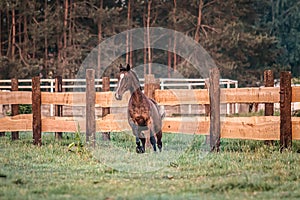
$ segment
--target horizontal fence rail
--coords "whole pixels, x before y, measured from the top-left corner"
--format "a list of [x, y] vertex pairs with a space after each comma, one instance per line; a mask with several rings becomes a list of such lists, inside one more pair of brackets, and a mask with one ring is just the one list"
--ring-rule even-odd
[[[193, 87], [204, 86], [206, 79], [196, 79], [174, 78], [159, 78], [161, 91], [162, 90], [170, 88], [174, 89], [178, 88], [193, 89]], [[63, 85], [63, 89], [73, 91], [79, 90], [80, 89], [84, 91], [86, 87], [86, 79], [62, 79]], [[44, 91], [55, 92], [55, 79], [40, 79], [41, 85], [41, 90]], [[18, 79], [19, 85], [19, 90], [27, 90], [31, 91], [32, 85], [32, 79]], [[220, 79], [220, 83], [222, 87], [228, 88], [233, 87], [238, 88], [238, 81], [229, 79]], [[11, 80], [0, 80], [0, 90], [11, 90]], [[102, 89], [102, 79], [95, 79], [95, 86], [96, 90]], [[117, 85], [118, 79], [114, 78], [110, 80], [110, 87], [112, 91]], [[144, 77], [139, 79], [142, 87], [144, 87], [145, 81]]]
[[[265, 140], [280, 140], [280, 116], [255, 116], [253, 117], [228, 117], [221, 120], [221, 138], [238, 139]], [[209, 126], [210, 122], [209, 117], [174, 117], [170, 118], [168, 117], [163, 120], [163, 132], [172, 133], [192, 134], [209, 135]], [[80, 129], [85, 133], [85, 118], [75, 117], [42, 117], [42, 132], [76, 132], [79, 124]], [[127, 121], [127, 117], [123, 115], [110, 114], [105, 117], [96, 119], [96, 132], [114, 132], [131, 131]], [[12, 117], [8, 117], [0, 118], [0, 132], [5, 131], [32, 131], [32, 114], [25, 114]], [[292, 117], [292, 124], [293, 140], [300, 140], [300, 117]]]
[[[221, 103], [279, 103], [280, 99], [279, 88], [273, 88], [231, 88], [230, 89], [224, 88], [221, 89]], [[184, 89], [175, 89], [171, 90], [155, 90], [155, 99], [159, 105], [171, 105], [194, 104], [209, 104], [209, 94], [207, 89], [198, 89], [194, 90]], [[81, 106], [85, 105], [85, 92], [63, 92], [59, 93], [41, 92], [42, 104], [68, 105], [71, 106]], [[114, 100], [114, 92], [96, 92], [96, 105], [99, 107], [126, 107], [131, 94], [127, 92], [121, 101]], [[32, 99], [32, 93], [28, 91], [21, 91], [7, 92], [0, 92], [0, 104], [32, 104], [31, 97]], [[292, 102], [300, 102], [300, 86], [292, 87]]]
[[[279, 87], [243, 88], [237, 88], [237, 82], [227, 79], [222, 80], [216, 79], [212, 81], [210, 76], [208, 89], [196, 88], [199, 86], [204, 86], [206, 79], [183, 79], [179, 81], [178, 79], [161, 79], [158, 88], [155, 82], [147, 83], [145, 79], [142, 80], [145, 87], [145, 93], [157, 101], [159, 105], [164, 106], [191, 105], [200, 105], [211, 106], [211, 100], [215, 94], [212, 91], [212, 85], [215, 91], [219, 91], [219, 102], [213, 102], [219, 104], [253, 103], [274, 104], [284, 104], [290, 106], [292, 102], [295, 103], [300, 102], [300, 86], [291, 86], [291, 83]], [[98, 92], [96, 86], [102, 87], [102, 79], [94, 79], [81, 80], [75, 79], [63, 80], [62, 88], [73, 85], [76, 80], [79, 88], [89, 90], [87, 91], [81, 90], [77, 92], [64, 91], [60, 92], [54, 90], [55, 83], [50, 79], [46, 79], [49, 83], [50, 91], [45, 88], [41, 79], [34, 77], [34, 84], [41, 84], [39, 88], [32, 91], [28, 91], [21, 90], [24, 83], [31, 83], [27, 80], [24, 82], [18, 79], [19, 91], [4, 91], [0, 92], [0, 104], [10, 104], [14, 105], [23, 104], [35, 104], [35, 108], [45, 105], [90, 107], [92, 111], [85, 110], [87, 114], [95, 113], [95, 107], [108, 108], [119, 108], [127, 106], [130, 95], [127, 91], [120, 102], [114, 99], [114, 91]], [[294, 140], [300, 140], [300, 117], [291, 117], [291, 110], [287, 112], [281, 108], [279, 116], [232, 117], [221, 118], [221, 122], [219, 132], [217, 137], [237, 139], [268, 140], [282, 140], [281, 135], [284, 126], [282, 124], [282, 112], [290, 119], [291, 138]], [[192, 134], [211, 135], [211, 113], [216, 112], [210, 109], [208, 116], [184, 117], [166, 117], [163, 121], [163, 132], [175, 133]], [[79, 126], [82, 131], [87, 132], [90, 127], [87, 117], [83, 117], [85, 113], [82, 115], [70, 117], [60, 115], [47, 117], [42, 115], [38, 125], [42, 132], [75, 132]], [[122, 114], [111, 114], [109, 110], [105, 116], [98, 117], [95, 114], [91, 126], [98, 132], [109, 132], [113, 131], [118, 132], [130, 130], [126, 115]], [[11, 131], [33, 131], [35, 123], [34, 116], [40, 116], [35, 113], [33, 114], [21, 114], [13, 116], [7, 116], [0, 118], [0, 132]], [[106, 88], [114, 87], [116, 83], [116, 78], [106, 82]], [[283, 80], [290, 80], [290, 73], [285, 72], [285, 78], [283, 75]], [[180, 81], [189, 83], [184, 85], [185, 89], [179, 87], [183, 86]], [[94, 84], [87, 87], [84, 85], [88, 82]], [[93, 95], [92, 99], [87, 96], [87, 92]], [[11, 84], [6, 80], [1, 83]], [[37, 103], [34, 99], [38, 99], [38, 105]], [[226, 88], [222, 88], [225, 84]]]

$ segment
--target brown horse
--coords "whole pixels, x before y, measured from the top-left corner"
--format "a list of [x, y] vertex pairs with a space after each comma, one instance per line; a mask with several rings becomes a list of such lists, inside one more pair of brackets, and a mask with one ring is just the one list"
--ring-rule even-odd
[[[156, 151], [156, 137], [157, 139], [157, 145], [160, 152], [162, 149], [162, 119], [164, 115], [164, 112], [162, 112], [157, 104], [154, 100], [147, 97], [143, 93], [140, 85], [139, 80], [135, 72], [131, 70], [129, 65], [125, 68], [120, 64], [120, 76], [115, 94], [115, 98], [118, 100], [121, 100], [124, 93], [129, 90], [131, 95], [128, 105], [128, 122], [132, 129], [133, 133], [136, 138], [136, 153], [145, 153], [145, 143], [146, 139], [143, 131], [150, 130], [150, 142], [152, 146], [154, 151]], [[142, 146], [140, 145], [140, 141], [142, 142]]]

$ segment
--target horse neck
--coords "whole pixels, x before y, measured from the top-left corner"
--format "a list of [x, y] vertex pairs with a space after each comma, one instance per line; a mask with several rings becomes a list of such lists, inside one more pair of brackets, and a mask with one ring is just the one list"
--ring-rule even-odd
[[134, 92], [133, 90], [132, 97], [133, 98], [135, 102], [142, 102], [143, 101], [143, 97], [144, 95], [142, 91], [138, 88], [138, 90], [137, 88]]
[[[132, 80], [132, 85], [130, 89], [130, 93], [131, 93], [133, 99], [137, 102], [142, 102], [143, 100], [143, 95], [144, 95], [141, 89], [141, 87], [139, 83], [139, 80]], [[132, 76], [135, 76], [133, 73]], [[136, 77], [132, 78], [135, 79], [135, 78]]]

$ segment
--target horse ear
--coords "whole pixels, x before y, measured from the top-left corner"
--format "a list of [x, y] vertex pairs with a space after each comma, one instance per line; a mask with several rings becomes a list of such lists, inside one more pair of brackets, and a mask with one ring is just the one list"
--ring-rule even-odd
[[130, 71], [130, 65], [128, 63], [126, 69], [128, 71]]
[[126, 70], [122, 65], [121, 63], [119, 66], [120, 73], [121, 72]]

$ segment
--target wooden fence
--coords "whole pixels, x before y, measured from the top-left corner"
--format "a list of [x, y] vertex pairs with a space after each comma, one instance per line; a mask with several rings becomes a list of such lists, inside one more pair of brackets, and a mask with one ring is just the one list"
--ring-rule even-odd
[[[300, 117], [291, 117], [291, 102], [300, 102], [300, 87], [291, 87], [291, 76], [289, 72], [281, 72], [281, 84], [280, 88], [276, 87], [252, 88], [232, 88], [220, 89], [218, 82], [219, 79], [218, 70], [211, 70], [208, 89], [204, 89], [190, 90], [186, 89], [174, 90], [160, 90], [149, 84], [158, 84], [154, 82], [147, 83], [150, 91], [146, 91], [149, 96], [153, 95], [154, 99], [161, 105], [205, 104], [210, 106], [210, 114], [207, 116], [185, 117], [168, 117], [164, 119], [162, 132], [210, 135], [211, 139], [210, 144], [212, 149], [218, 150], [220, 138], [244, 139], [259, 140], [280, 140], [281, 148], [290, 147], [292, 140], [300, 140]], [[40, 91], [40, 81], [39, 77], [34, 77], [32, 91], [17, 91], [17, 88], [10, 92], [0, 92], [0, 104], [10, 104], [14, 105], [23, 104], [32, 104], [33, 114], [16, 114], [17, 105], [13, 107], [13, 116], [7, 116], [0, 119], [0, 132], [12, 131], [14, 135], [11, 139], [18, 139], [18, 135], [17, 131], [33, 131], [34, 144], [41, 145], [41, 132], [56, 132], [59, 138], [62, 132], [76, 132], [79, 124], [82, 131], [87, 133], [87, 140], [92, 140], [95, 136], [95, 132], [118, 132], [131, 129], [127, 122], [127, 117], [123, 114], [109, 114], [109, 108], [116, 107], [126, 107], [129, 97], [128, 92], [124, 97], [122, 101], [115, 100], [113, 91], [95, 92], [93, 78], [94, 80], [94, 70], [87, 70], [87, 75], [86, 80], [87, 86], [86, 92], [62, 92], [58, 88], [55, 93]], [[270, 107], [274, 103], [280, 103], [280, 116], [231, 117], [222, 118], [219, 107], [223, 103], [264, 103]], [[59, 106], [86, 106], [86, 117], [63, 117]], [[46, 117], [41, 115], [41, 104], [54, 104], [58, 110], [55, 117]], [[99, 117], [95, 116], [95, 107], [102, 107], [105, 113], [103, 117]], [[109, 81], [104, 81], [105, 83], [109, 84]], [[60, 79], [57, 79], [57, 85]]]

